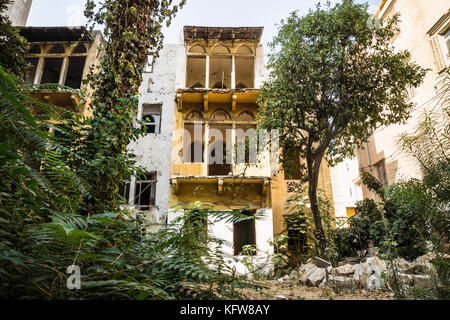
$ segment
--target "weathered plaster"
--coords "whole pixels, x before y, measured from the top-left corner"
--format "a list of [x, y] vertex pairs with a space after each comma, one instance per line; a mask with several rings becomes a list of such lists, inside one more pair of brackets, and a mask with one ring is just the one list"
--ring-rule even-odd
[[[161, 131], [157, 134], [148, 134], [141, 138], [135, 142], [130, 143], [129, 148], [136, 156], [137, 165], [147, 168], [148, 172], [157, 171], [156, 198], [156, 205], [148, 214], [149, 219], [158, 224], [164, 224], [166, 220], [166, 214], [169, 208], [169, 190], [172, 134], [175, 104], [174, 101], [174, 94], [179, 83], [177, 74], [179, 69], [183, 67], [184, 49], [183, 45], [165, 45], [160, 53], [160, 57], [156, 60], [152, 73], [147, 72], [143, 74], [143, 80], [140, 91], [138, 119], [142, 119], [142, 108], [143, 104], [162, 104], [161, 119]], [[135, 179], [133, 178], [130, 185], [130, 196], [129, 201], [132, 202], [135, 195]]]

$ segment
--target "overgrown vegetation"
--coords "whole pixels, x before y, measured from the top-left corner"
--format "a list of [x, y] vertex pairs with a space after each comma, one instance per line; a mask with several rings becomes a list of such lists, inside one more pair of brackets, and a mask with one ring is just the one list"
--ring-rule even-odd
[[[289, 260], [289, 266], [293, 268], [306, 261], [310, 256], [320, 256], [320, 244], [314, 233], [314, 220], [312, 214], [308, 193], [302, 183], [294, 182], [290, 182], [288, 189], [291, 195], [287, 199], [285, 207], [286, 213], [284, 218], [285, 226], [283, 233], [287, 233], [288, 237], [287, 242], [287, 249]], [[332, 212], [332, 201], [324, 190], [318, 190], [318, 202], [325, 233], [328, 239], [334, 227]]]
[[[123, 201], [118, 194], [118, 184], [135, 172], [132, 155], [125, 153], [127, 144], [140, 135], [139, 130], [132, 127], [131, 118], [137, 107], [137, 92], [149, 48], [159, 49], [162, 41], [161, 24], [171, 18], [178, 9], [166, 1], [146, 0], [137, 1], [105, 0], [101, 10], [94, 14], [92, 2], [88, 1], [87, 12], [96, 22], [104, 23], [107, 39], [99, 71], [90, 75], [89, 84], [94, 92], [92, 106], [95, 111], [92, 119], [85, 119], [74, 113], [32, 98], [20, 79], [11, 74], [16, 65], [22, 65], [26, 47], [22, 40], [9, 53], [15, 53], [16, 59], [13, 63], [2, 59], [0, 69], [0, 217], [0, 297], [8, 299], [196, 299], [240, 298], [235, 288], [259, 289], [252, 282], [233, 273], [228, 267], [220, 249], [223, 244], [204, 230], [204, 225], [191, 218], [201, 215], [237, 222], [250, 218], [237, 214], [227, 214], [204, 208], [201, 203], [185, 209], [185, 214], [174, 223], [153, 234], [146, 234], [141, 215], [118, 209]], [[81, 270], [81, 289], [69, 290], [67, 283], [71, 274], [65, 271], [76, 266]], [[18, 32], [10, 26], [2, 29], [2, 38]]]
[[90, 188], [90, 196], [84, 199], [84, 210], [89, 211], [100, 212], [119, 209], [118, 190], [120, 183], [127, 181], [138, 168], [134, 167], [134, 156], [125, 149], [131, 141], [135, 140], [143, 133], [142, 129], [133, 127], [132, 118], [137, 112], [139, 87], [142, 81], [142, 73], [148, 59], [148, 55], [151, 50], [157, 59], [163, 41], [162, 26], [170, 24], [171, 20], [184, 4], [185, 0], [176, 1], [175, 6], [171, 1], [149, 0], [103, 0], [96, 8], [95, 1], [87, 0], [85, 14], [89, 18], [90, 30], [98, 25], [103, 25], [103, 33], [106, 41], [102, 53], [99, 70], [93, 70], [87, 80], [92, 91], [91, 104], [94, 113], [93, 117], [78, 124], [80, 128], [76, 141], [78, 153], [91, 161], [76, 163], [77, 173], [87, 181]]
[[427, 219], [429, 200], [419, 180], [413, 180], [397, 183], [385, 189], [381, 188], [378, 180], [365, 171], [362, 180], [371, 190], [380, 194], [380, 200], [365, 199], [357, 204], [357, 210], [358, 214], [351, 219], [349, 228], [336, 231], [334, 240], [339, 244], [339, 258], [350, 256], [357, 256], [357, 251], [368, 250], [370, 241], [383, 252], [383, 244], [390, 239], [383, 220], [383, 213], [390, 230], [394, 236], [399, 256], [411, 261], [427, 252], [427, 243], [430, 239], [430, 233], [427, 229]]

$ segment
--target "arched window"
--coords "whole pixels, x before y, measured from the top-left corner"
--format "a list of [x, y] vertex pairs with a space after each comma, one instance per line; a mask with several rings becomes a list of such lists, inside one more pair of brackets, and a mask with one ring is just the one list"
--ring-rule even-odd
[[40, 46], [36, 45], [32, 46], [28, 51], [29, 54], [39, 54], [41, 53], [41, 49]]
[[240, 113], [236, 120], [239, 121], [255, 121], [255, 117], [249, 112], [247, 111], [243, 111], [245, 112]]
[[220, 55], [225, 54], [230, 54], [230, 52], [228, 48], [222, 45], [219, 45], [215, 47], [214, 46], [213, 53], [214, 54]]
[[253, 54], [252, 50], [248, 47], [244, 45], [240, 47], [239, 47], [236, 52], [236, 54], [241, 55], [251, 55]]
[[69, 56], [69, 61], [66, 80], [65, 85], [73, 88], [77, 89], [81, 87], [82, 78], [85, 64], [86, 60], [86, 55], [87, 51], [85, 46], [80, 43], [72, 50], [71, 54], [76, 56]]
[[236, 88], [240, 89], [247, 88], [254, 88], [254, 77], [255, 57], [252, 50], [247, 46], [243, 45], [237, 49], [235, 59], [235, 68], [236, 72], [235, 74]]
[[72, 54], [82, 54], [87, 53], [86, 47], [82, 44], [79, 44], [73, 49]]
[[198, 45], [194, 45], [194, 46], [190, 48], [189, 53], [204, 54], [206, 53], [205, 49], [202, 46]]
[[205, 85], [206, 73], [206, 51], [201, 45], [195, 45], [190, 48], [187, 56], [186, 73], [186, 86], [192, 88], [204, 88], [206, 84]]
[[61, 45], [54, 45], [53, 48], [52, 46], [48, 52], [50, 54], [64, 54], [65, 52], [65, 48]]
[[[39, 61], [39, 57], [27, 57], [26, 60], [31, 66], [31, 68], [29, 69], [26, 77], [25, 80], [27, 84], [34, 84], [35, 77]], [[28, 50], [28, 54], [40, 54], [41, 50], [40, 46], [36, 45], [34, 45]]]
[[194, 110], [195, 111], [190, 112], [185, 119], [185, 120], [190, 121], [203, 121], [204, 119], [204, 118], [201, 112]]
[[230, 120], [231, 119], [230, 115], [226, 111], [222, 109], [218, 109], [212, 114], [210, 119], [216, 121]]

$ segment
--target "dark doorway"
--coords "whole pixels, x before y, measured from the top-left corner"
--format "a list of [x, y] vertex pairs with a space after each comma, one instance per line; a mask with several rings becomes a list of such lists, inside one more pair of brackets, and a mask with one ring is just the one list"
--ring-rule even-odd
[[220, 152], [222, 153], [221, 162], [220, 160], [214, 163], [210, 164], [209, 165], [209, 176], [227, 176], [231, 170], [231, 163], [227, 165], [227, 159], [226, 144], [222, 141], [217, 141], [211, 145], [211, 154], [210, 154], [212, 158], [219, 158], [215, 155]]
[[[250, 219], [233, 224], [233, 241], [234, 255], [241, 255], [243, 250], [243, 246], [251, 245], [256, 247], [255, 219]], [[253, 211], [244, 211], [243, 214], [250, 216], [254, 216], [255, 212]], [[256, 254], [256, 250], [251, 253]]]

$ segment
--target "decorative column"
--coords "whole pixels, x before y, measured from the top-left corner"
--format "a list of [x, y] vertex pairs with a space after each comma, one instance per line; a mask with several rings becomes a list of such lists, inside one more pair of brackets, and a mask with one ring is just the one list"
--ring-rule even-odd
[[237, 161], [236, 156], [235, 147], [237, 142], [236, 137], [236, 123], [233, 123], [232, 126], [231, 143], [232, 151], [231, 160], [232, 170], [231, 170], [233, 175], [235, 174], [236, 170]]
[[203, 170], [203, 174], [204, 176], [208, 176], [209, 155], [210, 154], [209, 145], [209, 123], [207, 123], [205, 124], [204, 143], [204, 157]]
[[210, 66], [210, 59], [209, 55], [206, 55], [206, 66], [205, 71], [206, 69], [205, 80], [205, 88], [210, 88], [209, 83]]
[[236, 88], [236, 78], [235, 61], [235, 55], [232, 55], [232, 66], [231, 83], [231, 88], [234, 89]]

